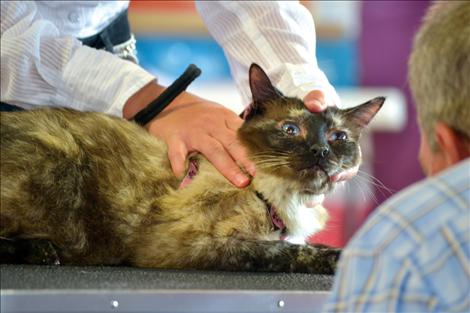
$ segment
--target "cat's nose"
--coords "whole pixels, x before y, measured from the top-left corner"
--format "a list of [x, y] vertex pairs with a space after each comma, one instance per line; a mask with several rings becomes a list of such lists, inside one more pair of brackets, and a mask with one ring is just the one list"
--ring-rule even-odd
[[329, 150], [328, 146], [324, 145], [314, 145], [311, 147], [311, 151], [315, 157], [320, 158], [326, 158], [329, 154], [330, 151]]

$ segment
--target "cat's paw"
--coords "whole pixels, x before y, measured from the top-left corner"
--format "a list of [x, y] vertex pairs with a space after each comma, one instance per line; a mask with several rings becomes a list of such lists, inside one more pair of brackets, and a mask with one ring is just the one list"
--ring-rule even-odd
[[299, 266], [301, 270], [309, 273], [330, 275], [334, 275], [337, 267], [341, 252], [341, 249], [334, 248], [325, 246], [319, 246], [305, 245], [298, 255], [296, 262]]

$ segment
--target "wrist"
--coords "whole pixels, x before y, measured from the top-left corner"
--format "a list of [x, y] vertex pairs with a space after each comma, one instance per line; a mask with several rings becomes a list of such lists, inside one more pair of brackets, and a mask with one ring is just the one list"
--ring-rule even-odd
[[[129, 98], [126, 102], [123, 108], [123, 117], [128, 120], [133, 118], [137, 113], [143, 109], [160, 95], [166, 88], [166, 87], [159, 85], [156, 81], [152, 81], [152, 82], [146, 85]], [[179, 95], [175, 98], [169, 106], [162, 111], [164, 112], [170, 110], [175, 107], [181, 105], [189, 104], [200, 101], [203, 99], [185, 91]]]
[[128, 120], [132, 118], [136, 114], [147, 106], [151, 102], [155, 99], [164, 91], [165, 87], [158, 84], [154, 80], [139, 90], [128, 99], [125, 104], [123, 108], [123, 117]]

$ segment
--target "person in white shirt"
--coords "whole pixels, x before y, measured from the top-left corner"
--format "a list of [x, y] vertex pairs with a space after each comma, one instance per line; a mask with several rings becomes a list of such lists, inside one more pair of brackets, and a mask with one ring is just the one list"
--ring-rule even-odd
[[[153, 76], [131, 60], [135, 61], [133, 37], [128, 37], [124, 43], [109, 38], [107, 31], [116, 20], [127, 22], [128, 1], [1, 1], [1, 101], [27, 110], [43, 105], [69, 107], [86, 111], [99, 111], [129, 119], [158, 96], [164, 89]], [[255, 62], [265, 69], [275, 85], [287, 95], [303, 98], [307, 108], [314, 112], [323, 110], [328, 105], [338, 105], [338, 96], [317, 64], [315, 56], [315, 29], [311, 14], [298, 2], [285, 1], [249, 2], [225, 1], [197, 1], [196, 7], [213, 37], [222, 47], [228, 59], [233, 77], [246, 103], [251, 101], [248, 84], [248, 69], [251, 63]], [[145, 127], [150, 133], [166, 142], [169, 148], [168, 155], [175, 175], [181, 176], [185, 170], [185, 160], [189, 152], [198, 151], [205, 155], [214, 166], [235, 185], [241, 187], [249, 185], [249, 179], [238, 166], [244, 167], [251, 175], [255, 175], [255, 168], [236, 139], [236, 130], [242, 125], [242, 119], [235, 113], [216, 103], [208, 101], [185, 91]], [[103, 48], [86, 42], [98, 37], [101, 41]], [[344, 173], [345, 179], [355, 173]]]

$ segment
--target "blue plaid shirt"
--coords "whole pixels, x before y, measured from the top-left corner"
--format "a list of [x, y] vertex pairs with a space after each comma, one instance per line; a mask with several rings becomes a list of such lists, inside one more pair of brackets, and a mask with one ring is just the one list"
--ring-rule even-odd
[[470, 312], [470, 159], [467, 159], [435, 176], [413, 185], [390, 199], [377, 209], [344, 250], [334, 286], [324, 310], [328, 312]]

